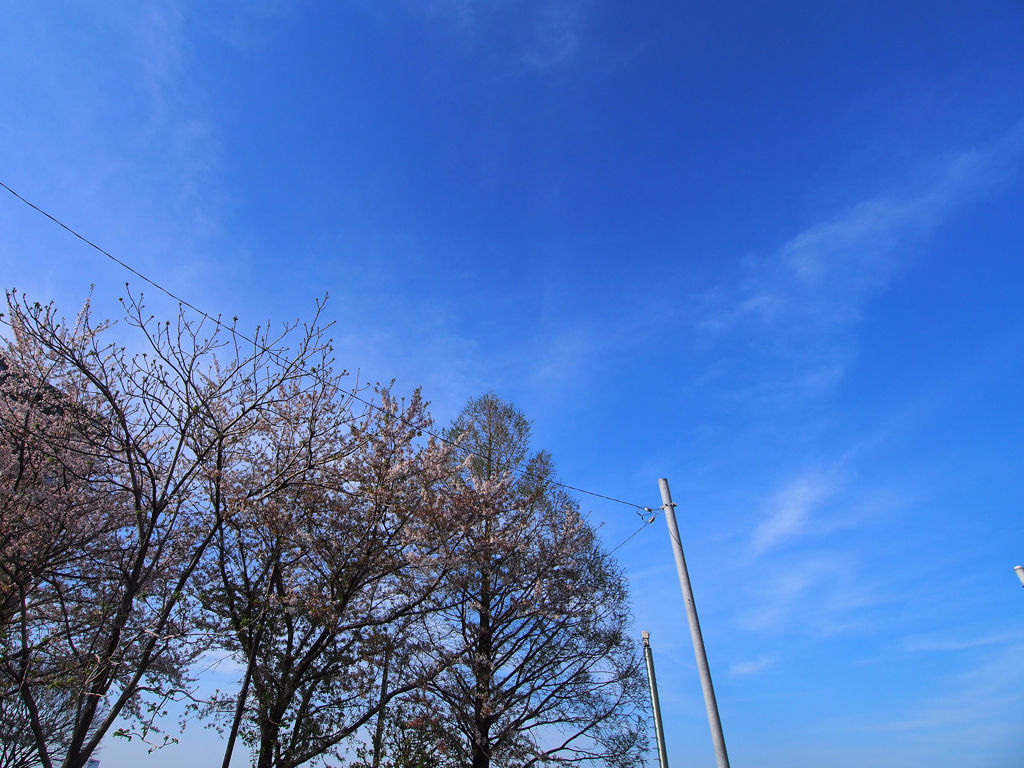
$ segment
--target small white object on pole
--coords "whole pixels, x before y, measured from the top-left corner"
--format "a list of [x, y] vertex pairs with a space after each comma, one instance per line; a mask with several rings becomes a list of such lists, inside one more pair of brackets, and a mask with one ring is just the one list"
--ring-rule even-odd
[[724, 737], [705, 649], [683, 551], [669, 486], [666, 478], [659, 478], [659, 484], [666, 518], [685, 604], [699, 674], [705, 701], [718, 768], [730, 768]]
[[666, 748], [656, 679], [652, 651], [649, 642], [649, 632], [643, 630], [642, 634], [644, 654], [647, 667], [658, 749], [660, 768], [668, 768], [667, 752]]
[[1014, 567], [1014, 569], [1017, 575], [1023, 586], [1024, 586], [1024, 566], [1018, 565]]

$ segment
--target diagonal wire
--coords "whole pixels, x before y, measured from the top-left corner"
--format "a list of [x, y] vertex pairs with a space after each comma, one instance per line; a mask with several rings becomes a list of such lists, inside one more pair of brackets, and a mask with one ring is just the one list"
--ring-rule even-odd
[[[229, 330], [245, 341], [259, 347], [272, 354], [276, 353], [236, 330], [229, 329], [218, 317], [214, 317], [140, 272], [22, 196], [0, 180], [0, 186], [22, 202], [92, 248], [166, 295], [222, 328]], [[634, 508], [639, 513], [652, 511], [648, 507], [585, 489], [554, 481], [548, 481], [551, 485]], [[486, 457], [432, 431], [424, 430], [432, 437], [459, 450], [482, 459]], [[362, 404], [379, 411], [384, 411], [380, 406], [359, 396], [355, 391], [340, 390]], [[528, 470], [514, 466], [513, 471], [525, 477], [543, 479]], [[406, 419], [397, 417], [408, 425], [412, 426]]]
[[638, 529], [615, 547], [608, 551], [609, 556], [619, 549], [644, 530], [653, 522], [654, 518], [649, 519], [651, 520], [645, 520]]

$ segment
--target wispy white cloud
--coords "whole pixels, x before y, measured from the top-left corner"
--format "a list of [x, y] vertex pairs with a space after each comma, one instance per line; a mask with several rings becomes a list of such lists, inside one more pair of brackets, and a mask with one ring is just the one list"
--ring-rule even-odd
[[561, 384], [577, 375], [580, 370], [588, 366], [594, 358], [604, 347], [607, 342], [600, 339], [591, 328], [577, 326], [560, 328], [549, 334], [534, 348], [527, 351], [529, 355], [528, 369], [531, 370], [531, 381], [536, 388]]
[[736, 624], [746, 630], [769, 635], [799, 635], [821, 639], [869, 631], [878, 624], [873, 609], [892, 601], [893, 597], [877, 579], [865, 577], [863, 561], [857, 556], [846, 551], [821, 549], [811, 552], [785, 556], [761, 563], [752, 572], [755, 577], [749, 592], [735, 618]]
[[561, 0], [557, 2], [548, 2], [540, 9], [533, 26], [532, 40], [523, 54], [523, 63], [528, 69], [543, 70], [558, 66], [568, 61], [577, 53], [581, 43], [579, 31], [582, 13], [582, 4], [579, 0], [571, 1]]
[[588, 0], [426, 0], [392, 0], [388, 2], [371, 2], [367, 0], [348, 0], [379, 16], [386, 16], [396, 11], [413, 14], [431, 21], [474, 51], [485, 50], [491, 59], [520, 74], [533, 71], [551, 70], [572, 60], [580, 48], [582, 40], [581, 29], [589, 4]]
[[[754, 605], [740, 614], [739, 622], [744, 628], [755, 631], [776, 631], [792, 613], [798, 605], [807, 600], [808, 594], [827, 581], [834, 581], [844, 573], [849, 571], [848, 559], [822, 553], [772, 565], [758, 570], [758, 578], [754, 586]], [[820, 610], [823, 601], [816, 600]]]
[[[260, 50], [271, 41], [280, 30], [280, 24], [274, 22], [288, 16], [298, 4], [298, 0], [244, 0], [246, 1], [215, 6], [209, 3], [205, 4], [202, 20], [207, 34], [220, 39], [239, 52], [248, 53]], [[197, 22], [196, 14], [191, 20]]]
[[898, 511], [906, 500], [887, 489], [853, 482], [846, 454], [830, 468], [810, 469], [794, 475], [766, 499], [760, 520], [748, 529], [748, 546], [742, 549], [750, 575], [745, 598], [736, 615], [737, 624], [751, 631], [774, 634], [789, 633], [826, 637], [868, 630], [876, 624], [877, 608], [897, 598], [890, 587], [867, 569], [875, 556], [870, 529]]
[[999, 745], [1017, 742], [1024, 736], [1024, 728], [1019, 715], [1024, 699], [1024, 645], [1017, 643], [1002, 648], [980, 657], [969, 667], [942, 680], [943, 691], [921, 699], [893, 717], [877, 720], [863, 726], [866, 731], [917, 734], [929, 748], [938, 751], [948, 746], [990, 749]]
[[948, 156], [922, 181], [907, 190], [876, 195], [800, 232], [768, 256], [749, 256], [741, 263], [742, 275], [735, 285], [718, 287], [702, 295], [703, 312], [698, 324], [710, 344], [729, 338], [747, 346], [752, 353], [786, 364], [776, 380], [761, 379], [758, 386], [760, 393], [796, 392], [801, 394], [824, 390], [842, 378], [853, 354], [849, 331], [861, 320], [867, 301], [885, 289], [907, 263], [916, 243], [936, 230], [962, 206], [984, 194], [1010, 176], [1024, 153], [1024, 122], [988, 146]]
[[764, 516], [751, 535], [746, 566], [752, 576], [735, 620], [745, 629], [773, 634], [790, 633], [826, 637], [870, 630], [879, 618], [877, 609], [899, 598], [888, 585], [868, 569], [875, 556], [872, 536], [867, 531], [900, 507], [900, 502], [889, 493], [850, 484], [838, 468], [828, 472], [812, 471], [800, 474], [771, 497]]
[[978, 637], [957, 639], [946, 636], [938, 636], [934, 635], [920, 636], [906, 639], [903, 644], [903, 649], [908, 652], [949, 652], [1001, 645], [1018, 641], [1024, 636], [1023, 632], [1003, 632]]
[[737, 663], [731, 666], [728, 673], [733, 676], [748, 676], [760, 673], [774, 666], [777, 661], [775, 657], [762, 655], [755, 660]]
[[837, 489], [837, 481], [833, 478], [815, 473], [811, 473], [799, 477], [777, 494], [772, 500], [767, 517], [760, 523], [754, 535], [753, 547], [756, 554], [761, 554], [780, 545], [804, 532], [815, 509], [834, 494]]

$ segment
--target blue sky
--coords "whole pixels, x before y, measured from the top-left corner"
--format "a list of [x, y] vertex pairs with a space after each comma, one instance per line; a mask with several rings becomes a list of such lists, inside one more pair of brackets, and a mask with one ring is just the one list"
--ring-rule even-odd
[[[351, 0], [335, 2], [168, 2], [8, 3], [0, 13], [0, 180], [189, 301], [248, 323], [307, 316], [325, 292], [343, 366], [407, 392], [422, 385], [439, 420], [449, 420], [469, 396], [493, 389], [533, 417], [537, 444], [552, 451], [567, 483], [656, 507], [660, 475], [672, 481], [732, 762], [737, 766], [1017, 766], [1024, 760], [1024, 594], [1011, 569], [1024, 560], [1024, 386], [1024, 2], [622, 2], [615, 0]], [[617, 552], [631, 577], [638, 632], [651, 630], [673, 768], [713, 765], [710, 738], [664, 522], [660, 519]], [[97, 311], [111, 315], [128, 275], [5, 193], [0, 198], [0, 273], [5, 283], [74, 313], [94, 283]], [[180, 746], [149, 758], [133, 746], [107, 746], [102, 766], [208, 764], [217, 737], [193, 728]], [[639, 519], [626, 507], [585, 498], [611, 547], [634, 531]]]

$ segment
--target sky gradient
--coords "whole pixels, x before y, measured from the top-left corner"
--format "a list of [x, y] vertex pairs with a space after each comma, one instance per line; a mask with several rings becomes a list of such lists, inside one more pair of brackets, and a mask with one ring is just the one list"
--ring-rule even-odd
[[[671, 481], [733, 766], [772, 768], [892, 766], [1008, 768], [1024, 763], [1024, 594], [1011, 569], [1024, 558], [1024, 2], [996, 2], [622, 2], [618, 0], [394, 0], [201, 2], [7, 3], [0, 12], [0, 180], [157, 282], [210, 312], [239, 317], [243, 326], [307, 317], [325, 293], [341, 365], [370, 381], [395, 379], [398, 393], [422, 386], [440, 424], [455, 416], [467, 398], [493, 389], [533, 418], [536, 446], [551, 450], [564, 482], [643, 505], [658, 506], [658, 477]], [[616, 552], [631, 579], [637, 631], [651, 631], [672, 768], [715, 764], [665, 523], [660, 518]], [[126, 279], [164, 313], [173, 305], [0, 189], [1, 282], [74, 314], [93, 286], [97, 314], [114, 315]], [[103, 768], [212, 764], [216, 735], [190, 727], [179, 745], [147, 758], [137, 745], [109, 744], [100, 756]], [[640, 525], [630, 508], [581, 496], [611, 548]]]

